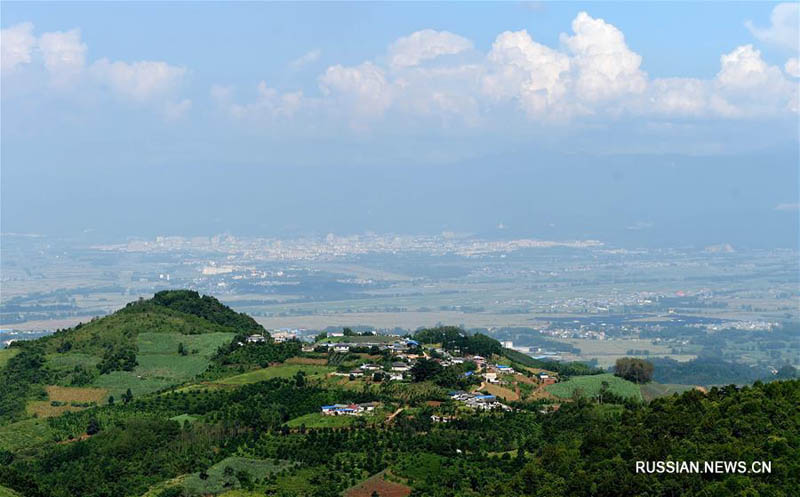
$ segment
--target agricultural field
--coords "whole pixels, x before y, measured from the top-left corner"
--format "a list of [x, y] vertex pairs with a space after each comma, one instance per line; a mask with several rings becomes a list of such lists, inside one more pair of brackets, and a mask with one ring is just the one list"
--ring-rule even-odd
[[[218, 494], [228, 490], [240, 488], [241, 484], [236, 475], [241, 471], [247, 472], [252, 480], [264, 478], [292, 466], [290, 462], [277, 460], [261, 460], [232, 456], [221, 461], [207, 470], [208, 478], [204, 480], [200, 478], [199, 474], [192, 474], [182, 481], [181, 485], [188, 496], [203, 496], [211, 494]], [[227, 467], [232, 469], [232, 474], [225, 475]]]
[[83, 367], [89, 370], [93, 369], [100, 361], [100, 357], [78, 352], [71, 352], [67, 353], [59, 353], [47, 354], [47, 365], [52, 369], [65, 372], [73, 370], [77, 366]]
[[[606, 368], [613, 366], [616, 360], [621, 357], [668, 357], [680, 361], [686, 361], [696, 358], [694, 354], [673, 354], [670, 346], [658, 344], [653, 344], [650, 339], [612, 339], [602, 340], [580, 339], [571, 339], [557, 340], [574, 346], [582, 352], [578, 355], [564, 354], [564, 358], [568, 360], [585, 361], [596, 359], [599, 367]], [[647, 350], [649, 355], [639, 355], [627, 354], [631, 350]]]
[[301, 371], [305, 372], [308, 377], [313, 377], [322, 376], [336, 369], [329, 366], [296, 364], [281, 364], [229, 377], [216, 380], [212, 383], [228, 385], [239, 385], [258, 382], [268, 380], [274, 378], [287, 378], [292, 377], [297, 373]]
[[[137, 359], [138, 365], [132, 372], [116, 371], [100, 376], [93, 381], [93, 385], [109, 390], [110, 394], [118, 398], [130, 388], [134, 396], [141, 395], [180, 384], [192, 379], [205, 370], [210, 362], [210, 358], [216, 351], [219, 346], [230, 342], [234, 335], [230, 333], [212, 333], [196, 335], [185, 335], [178, 333], [140, 333], [137, 339]], [[182, 356], [178, 351], [179, 343], [183, 344], [188, 353]]]
[[370, 419], [373, 417], [365, 418], [361, 418], [354, 416], [334, 416], [324, 415], [318, 412], [314, 412], [292, 419], [285, 424], [291, 428], [298, 428], [304, 425], [307, 428], [339, 428], [351, 426], [355, 423], [357, 419]]
[[0, 450], [6, 450], [13, 452], [22, 448], [34, 446], [43, 443], [48, 442], [52, 440], [52, 433], [46, 419], [31, 418], [0, 427]]
[[606, 374], [579, 376], [573, 377], [566, 381], [547, 386], [546, 390], [557, 397], [564, 398], [570, 398], [577, 389], [585, 396], [588, 397], [597, 396], [600, 392], [604, 381], [608, 383], [610, 392], [625, 397], [632, 397], [642, 400], [642, 394], [639, 386], [631, 382], [607, 373]]
[[386, 472], [381, 472], [354, 486], [344, 492], [344, 497], [371, 497], [376, 494], [382, 497], [404, 497], [409, 496], [412, 490], [409, 486], [399, 483], [390, 481], [386, 479]]
[[488, 383], [484, 385], [483, 390], [487, 391], [490, 394], [502, 399], [506, 401], [514, 401], [519, 400], [519, 396], [512, 388], [508, 388], [505, 386], [494, 384]]
[[69, 411], [75, 411], [103, 404], [109, 395], [107, 389], [97, 388], [69, 387], [51, 385], [44, 388], [49, 399], [38, 401], [30, 401], [27, 406], [27, 413], [43, 418], [57, 416]]

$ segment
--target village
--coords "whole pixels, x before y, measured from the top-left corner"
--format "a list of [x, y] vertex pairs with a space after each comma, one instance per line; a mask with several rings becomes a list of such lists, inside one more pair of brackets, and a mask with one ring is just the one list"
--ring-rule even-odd
[[[499, 359], [445, 349], [438, 344], [424, 345], [408, 336], [375, 334], [368, 332], [358, 334], [346, 329], [342, 331], [332, 331], [318, 335], [314, 342], [303, 342], [302, 352], [309, 356], [326, 357], [329, 363], [342, 359], [336, 370], [328, 373], [327, 378], [346, 384], [370, 384], [396, 382], [403, 384], [412, 384], [419, 381], [419, 372], [414, 369], [418, 363], [435, 364], [437, 372], [453, 367], [458, 371], [461, 388], [447, 390], [447, 398], [460, 409], [472, 411], [510, 411], [514, 409], [508, 403], [520, 399], [524, 394], [520, 389], [530, 393], [557, 382], [557, 375], [547, 371], [534, 372], [527, 368], [500, 363]], [[372, 415], [383, 406], [376, 402], [354, 403], [344, 398], [333, 404], [320, 406], [320, 414], [327, 417], [332, 416], [358, 417]], [[274, 330], [271, 334], [272, 339], [278, 343], [288, 340], [297, 340], [297, 336], [287, 332]], [[436, 413], [430, 416], [434, 422], [447, 422], [456, 418], [452, 415]], [[267, 339], [260, 335], [253, 335], [247, 339], [247, 343], [261, 343]], [[431, 402], [428, 404], [438, 406], [442, 402]]]

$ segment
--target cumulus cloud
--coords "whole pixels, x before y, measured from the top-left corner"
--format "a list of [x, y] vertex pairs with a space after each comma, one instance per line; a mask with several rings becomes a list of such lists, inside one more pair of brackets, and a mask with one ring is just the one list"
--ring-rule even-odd
[[32, 32], [34, 27], [32, 23], [27, 22], [13, 26], [9, 28], [0, 30], [0, 69], [5, 72], [15, 69], [19, 64], [27, 64], [31, 62], [32, 51], [36, 45], [36, 39]]
[[389, 47], [389, 55], [390, 65], [395, 68], [400, 68], [416, 66], [425, 61], [433, 59], [443, 55], [453, 55], [472, 48], [472, 42], [464, 37], [445, 31], [438, 31], [431, 29], [425, 29], [400, 38]]
[[488, 73], [482, 78], [482, 89], [489, 96], [495, 99], [504, 99], [519, 98], [521, 104], [530, 114], [541, 115], [558, 103], [567, 91], [569, 83], [570, 60], [567, 55], [533, 41], [526, 30], [514, 32], [504, 32], [497, 37], [487, 57], [490, 68]]
[[575, 88], [577, 96], [590, 102], [614, 98], [632, 93], [641, 93], [647, 88], [647, 76], [640, 68], [642, 57], [629, 49], [622, 31], [601, 19], [594, 19], [585, 12], [580, 12], [572, 22], [573, 36], [562, 34], [560, 39], [572, 54], [571, 60], [576, 72]]
[[321, 55], [321, 50], [315, 49], [304, 54], [290, 63], [290, 67], [294, 69], [299, 69], [307, 65], [317, 61]]
[[752, 21], [747, 21], [745, 24], [755, 38], [762, 42], [781, 47], [795, 52], [800, 50], [800, 4], [796, 3], [781, 3], [774, 7], [770, 19], [770, 26], [762, 28], [755, 26]]
[[32, 23], [24, 23], [2, 30], [2, 66], [4, 75], [22, 65], [35, 65], [43, 69], [51, 85], [60, 91], [69, 90], [83, 93], [107, 90], [125, 100], [140, 104], [148, 103], [160, 110], [167, 119], [176, 119], [186, 114], [191, 108], [191, 101], [187, 99], [173, 99], [175, 90], [179, 87], [187, 72], [185, 68], [171, 65], [162, 61], [139, 61], [135, 62], [115, 61], [103, 58], [89, 64], [87, 60], [88, 46], [83, 42], [79, 28], [66, 31], [45, 32], [36, 37]]
[[371, 62], [365, 62], [357, 66], [349, 67], [338, 65], [329, 67], [319, 79], [320, 88], [324, 94], [339, 99], [360, 116], [373, 117], [381, 115], [392, 103], [392, 87], [387, 79], [386, 72], [381, 68]]
[[185, 68], [170, 65], [160, 61], [141, 61], [130, 63], [120, 61], [112, 62], [107, 59], [101, 59], [92, 64], [91, 71], [97, 80], [107, 85], [117, 94], [139, 102], [143, 102], [155, 97], [162, 96], [174, 90], [181, 82], [186, 72]]
[[51, 76], [51, 81], [57, 85], [66, 85], [77, 79], [81, 74], [86, 64], [87, 45], [82, 42], [80, 30], [73, 29], [65, 32], [50, 32], [42, 34], [38, 41], [38, 45], [43, 57], [45, 67]]
[[254, 121], [264, 121], [273, 122], [281, 118], [292, 118], [307, 102], [301, 91], [282, 93], [276, 89], [269, 87], [265, 81], [261, 81], [257, 86], [257, 96], [254, 102], [246, 104], [237, 103], [234, 99], [234, 87], [215, 85], [211, 88], [211, 96], [221, 110], [233, 118]]

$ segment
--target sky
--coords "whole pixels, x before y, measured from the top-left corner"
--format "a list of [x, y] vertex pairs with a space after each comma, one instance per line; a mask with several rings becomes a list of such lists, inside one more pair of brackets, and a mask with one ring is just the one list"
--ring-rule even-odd
[[401, 233], [454, 231], [500, 236], [596, 238], [620, 244], [693, 245], [734, 242], [741, 245], [797, 247], [798, 235], [799, 4], [758, 2], [496, 3], [1, 3], [0, 220], [2, 231], [59, 234], [95, 232], [118, 236], [233, 232], [254, 235], [376, 231]]

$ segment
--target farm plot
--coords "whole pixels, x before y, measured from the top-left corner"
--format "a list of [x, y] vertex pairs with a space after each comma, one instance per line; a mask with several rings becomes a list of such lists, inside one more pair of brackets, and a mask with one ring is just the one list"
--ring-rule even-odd
[[371, 497], [376, 494], [382, 497], [406, 497], [410, 494], [412, 490], [409, 486], [387, 480], [385, 472], [381, 472], [369, 478], [363, 482], [345, 491], [345, 497]]
[[600, 374], [598, 375], [575, 376], [566, 381], [547, 386], [545, 389], [557, 397], [564, 398], [569, 398], [573, 396], [573, 392], [578, 392], [584, 396], [590, 397], [598, 395], [603, 387], [603, 382], [607, 382], [608, 386], [608, 390], [612, 393], [625, 397], [632, 397], [642, 400], [642, 395], [639, 386], [633, 383], [610, 374]]
[[102, 404], [106, 401], [108, 393], [107, 389], [96, 388], [66, 387], [52, 385], [45, 387], [48, 396], [48, 400], [40, 401], [32, 401], [27, 404], [27, 412], [43, 418], [48, 417], [58, 416], [68, 411], [75, 411]]

